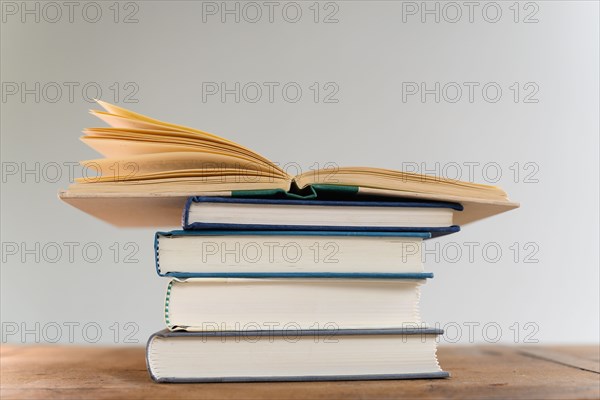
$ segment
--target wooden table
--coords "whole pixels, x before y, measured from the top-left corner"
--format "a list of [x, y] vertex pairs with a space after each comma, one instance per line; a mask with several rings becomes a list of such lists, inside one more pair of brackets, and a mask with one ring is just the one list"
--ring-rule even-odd
[[392, 398], [513, 398], [517, 399], [600, 398], [599, 346], [555, 347], [519, 347], [485, 346], [441, 347], [438, 353], [441, 365], [453, 375], [450, 379], [438, 380], [286, 383], [254, 383], [156, 384], [151, 381], [145, 367], [144, 350], [140, 348], [53, 346], [22, 346], [2, 345], [0, 355], [1, 370], [0, 397], [4, 399], [60, 398], [95, 399], [127, 398], [138, 399], [222, 399], [271, 398], [275, 399]]

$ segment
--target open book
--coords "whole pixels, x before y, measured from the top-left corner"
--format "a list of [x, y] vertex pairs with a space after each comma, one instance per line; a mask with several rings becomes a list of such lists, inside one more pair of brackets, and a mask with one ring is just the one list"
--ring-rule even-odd
[[184, 202], [187, 197], [196, 195], [237, 196], [286, 196], [294, 198], [322, 198], [326, 197], [345, 198], [403, 198], [461, 203], [466, 208], [455, 223], [463, 224], [518, 207], [517, 203], [510, 202], [505, 192], [499, 187], [447, 179], [438, 177], [369, 167], [335, 167], [312, 171], [296, 176], [291, 176], [273, 162], [248, 148], [216, 135], [190, 128], [160, 121], [101, 101], [97, 102], [107, 111], [90, 111], [110, 126], [85, 129], [81, 140], [105, 157], [81, 162], [90, 173], [79, 179], [66, 190], [59, 193], [61, 199], [93, 215], [119, 226], [173, 226], [179, 224]]

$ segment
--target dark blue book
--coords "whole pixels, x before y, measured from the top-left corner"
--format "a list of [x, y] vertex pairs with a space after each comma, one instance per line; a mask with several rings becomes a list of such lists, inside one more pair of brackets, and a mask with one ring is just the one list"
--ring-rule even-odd
[[337, 231], [424, 232], [430, 233], [433, 237], [455, 232], [460, 229], [453, 222], [455, 213], [463, 211], [463, 207], [456, 203], [425, 201], [389, 201], [307, 200], [297, 199], [216, 197], [198, 196], [187, 199], [183, 214], [183, 229], [188, 230], [222, 229], [257, 230], [302, 230], [317, 231], [330, 230]]
[[268, 381], [335, 381], [445, 378], [450, 375], [439, 367], [436, 355], [436, 337], [444, 332], [440, 330], [423, 328], [345, 330], [341, 329], [299, 330], [291, 328], [254, 331], [178, 332], [160, 331], [151, 336], [147, 345], [147, 366], [152, 379], [158, 382], [245, 382]]
[[308, 231], [240, 230], [200, 230], [188, 231], [157, 232], [155, 236], [155, 251], [156, 267], [158, 275], [179, 278], [210, 277], [265, 278], [308, 278], [369, 278], [373, 279], [423, 277], [422, 241], [431, 237], [430, 232]]

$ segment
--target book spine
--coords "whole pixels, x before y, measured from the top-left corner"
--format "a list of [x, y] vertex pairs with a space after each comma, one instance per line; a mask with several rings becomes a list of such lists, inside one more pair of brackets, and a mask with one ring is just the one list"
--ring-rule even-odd
[[166, 325], [169, 330], [173, 329], [173, 326], [170, 320], [170, 311], [169, 313], [170, 302], [171, 292], [173, 284], [173, 281], [170, 281], [168, 285], [166, 294], [165, 298], [164, 315]]

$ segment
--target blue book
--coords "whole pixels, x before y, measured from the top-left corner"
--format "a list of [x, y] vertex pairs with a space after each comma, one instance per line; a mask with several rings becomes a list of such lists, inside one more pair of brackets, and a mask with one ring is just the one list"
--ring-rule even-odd
[[208, 277], [265, 278], [339, 278], [354, 279], [421, 279], [432, 275], [425, 274], [422, 257], [422, 241], [431, 237], [431, 232], [308, 231], [240, 230], [213, 230], [157, 232], [155, 236], [155, 254], [157, 275], [178, 278]]
[[308, 200], [284, 198], [247, 198], [198, 196], [189, 198], [185, 206], [182, 218], [184, 230], [223, 229], [256, 230], [308, 230], [321, 231], [326, 230], [341, 231], [426, 232], [436, 236], [457, 232], [460, 228], [453, 223], [454, 214], [462, 211], [463, 207], [456, 203], [425, 201], [372, 201]]
[[350, 330], [340, 329], [298, 330], [290, 328], [253, 331], [173, 332], [165, 330], [158, 332], [151, 336], [147, 344], [146, 358], [148, 370], [153, 380], [166, 383], [210, 382], [311, 381], [338, 381], [445, 378], [450, 375], [439, 367], [436, 355], [436, 339], [443, 331], [436, 329], [419, 328], [389, 329], [360, 329]]

